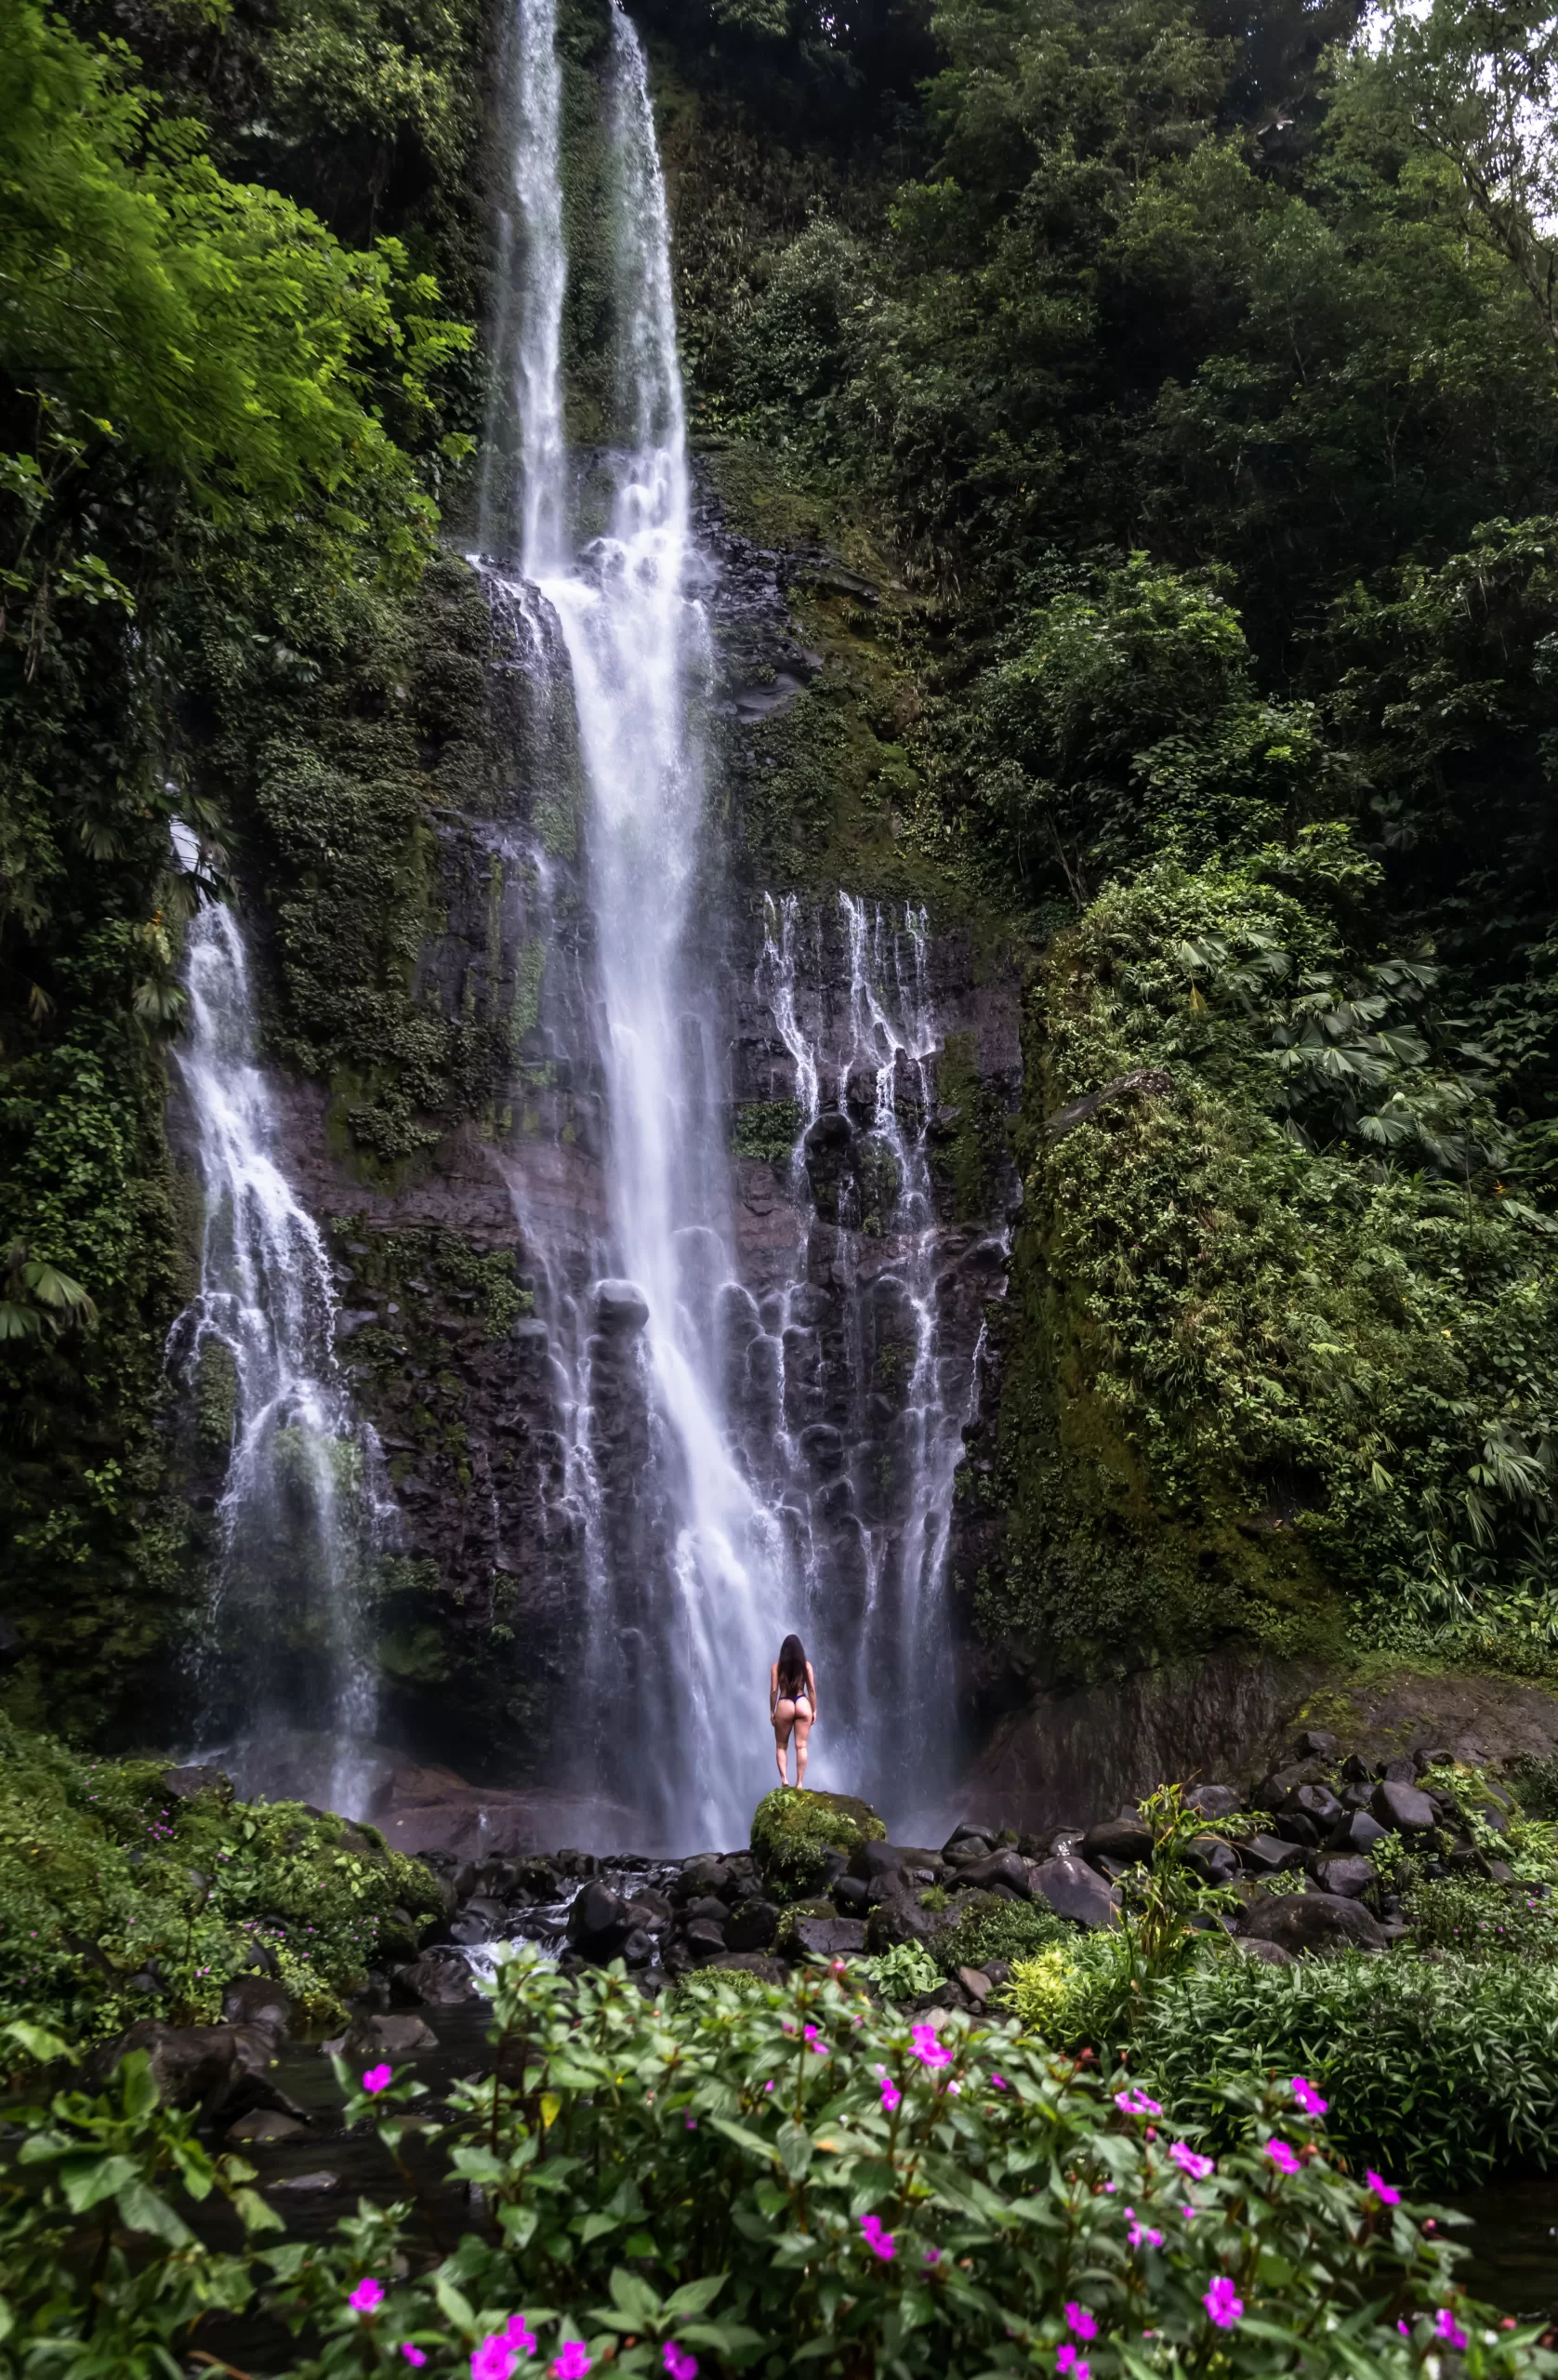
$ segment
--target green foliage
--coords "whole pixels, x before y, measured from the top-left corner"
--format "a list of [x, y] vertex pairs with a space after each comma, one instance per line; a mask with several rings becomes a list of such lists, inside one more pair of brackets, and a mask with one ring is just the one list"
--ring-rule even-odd
[[0, 2019], [39, 2019], [86, 2035], [108, 2032], [142, 2016], [165, 2015], [178, 2022], [210, 2022], [218, 2011], [224, 1983], [267, 1956], [289, 1989], [311, 2014], [333, 2015], [384, 1948], [415, 1949], [403, 1920], [442, 1907], [431, 1879], [416, 1861], [388, 1852], [376, 1834], [287, 1803], [244, 1805], [209, 1792], [183, 1802], [162, 1789], [160, 1763], [94, 1761], [0, 1723]]
[[1419, 1946], [1446, 1950], [1468, 1961], [1480, 1962], [1512, 1956], [1551, 1964], [1558, 1955], [1558, 1913], [1549, 1900], [1523, 1888], [1490, 1885], [1476, 1880], [1453, 1877], [1419, 1883], [1406, 1895], [1402, 1908]]
[[756, 1807], [751, 1826], [751, 1849], [766, 1888], [782, 1902], [804, 1898], [823, 1883], [828, 1871], [828, 1854], [842, 1851], [846, 1858], [867, 1841], [885, 1839], [885, 1826], [874, 1811], [855, 1797], [783, 1787], [772, 1791]]
[[864, 1962], [865, 1970], [883, 1998], [891, 2003], [915, 1999], [936, 1990], [944, 1978], [942, 1967], [923, 1945], [905, 1941]]
[[941, 1976], [952, 1975], [961, 1964], [978, 1968], [992, 1961], [1013, 1961], [1063, 1939], [1071, 1929], [1045, 1905], [1009, 1900], [981, 1894], [956, 1924], [938, 1931], [926, 1947]]
[[[1176, 2370], [1215, 2340], [1219, 2365], [1233, 2373], [1409, 2373], [1452, 2306], [1473, 2380], [1548, 2373], [1535, 2333], [1503, 2333], [1455, 2289], [1453, 2248], [1421, 2230], [1421, 2208], [1387, 2209], [1336, 2164], [1285, 2088], [1239, 2091], [1232, 2104], [1243, 2135], [1216, 2169], [1189, 2184], [1134, 2111], [1012, 2030], [948, 2024], [937, 2067], [922, 2063], [906, 2025], [822, 1976], [785, 1992], [735, 1989], [729, 1977], [650, 2006], [620, 1968], [570, 1981], [528, 1952], [504, 1964], [495, 1985], [495, 2075], [456, 2085], [447, 2126], [420, 2128], [456, 2182], [482, 2188], [495, 2221], [438, 2254], [410, 2254], [409, 2203], [362, 2208], [327, 2240], [261, 2241], [275, 2222], [239, 2162], [206, 2160], [185, 2120], [156, 2108], [143, 2060], [128, 2063], [112, 2093], [94, 2102], [66, 2091], [20, 2113], [19, 2161], [42, 2175], [0, 2180], [0, 2222], [11, 2326], [0, 2355], [24, 2357], [46, 2340], [66, 2369], [160, 2373], [204, 2303], [248, 2307], [310, 2337], [289, 2380], [404, 2369], [404, 2343], [451, 2371], [517, 2319], [554, 2354], [569, 2339], [632, 2376], [658, 2373], [671, 2347], [750, 2371], [798, 2334], [846, 2363], [891, 2352], [905, 2373], [1018, 2373], [1050, 2360], [1085, 2307], [1099, 2334], [1089, 2349], [1108, 2376]], [[337, 2065], [348, 2124], [370, 2122], [399, 2168], [419, 2086], [399, 2080], [370, 2099]], [[240, 2254], [219, 2256], [183, 2239], [179, 2197], [229, 2196], [249, 2235]], [[89, 2262], [73, 2248], [110, 2224], [109, 2206], [137, 2251]], [[1274, 2123], [1302, 2149], [1296, 2174], [1279, 2176], [1261, 2143]], [[1205, 2311], [1213, 2281], [1231, 2281], [1238, 2311], [1213, 2334]], [[61, 2045], [31, 2031], [17, 2048], [46, 2058]], [[115, 2360], [88, 2366], [78, 2347], [90, 2334]]]
[[1231, 1950], [1205, 1960], [1150, 2001], [1131, 2039], [1131, 2067], [1187, 2121], [1204, 2121], [1215, 2140], [1231, 2137], [1222, 2094], [1235, 2079], [1302, 2073], [1317, 2083], [1330, 2103], [1327, 2129], [1340, 2149], [1429, 2186], [1459, 2188], [1502, 2165], [1549, 2163], [1555, 2110], [1552, 2056], [1558, 2039], [1558, 1987], [1551, 1965], [1504, 1958], [1476, 1963], [1447, 1955], [1441, 1964], [1353, 1954], [1282, 1968], [1265, 1967]]
[[765, 1102], [752, 1101], [744, 1103], [734, 1111], [730, 1145], [733, 1156], [781, 1166], [790, 1159], [803, 1121], [802, 1111], [796, 1101], [782, 1100]]

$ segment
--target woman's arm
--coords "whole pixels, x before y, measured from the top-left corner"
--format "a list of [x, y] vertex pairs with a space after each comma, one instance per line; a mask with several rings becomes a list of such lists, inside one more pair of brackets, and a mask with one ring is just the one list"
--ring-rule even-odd
[[771, 1666], [771, 1715], [775, 1712], [778, 1697], [778, 1677], [777, 1661]]
[[812, 1724], [815, 1725], [817, 1716], [817, 1699], [814, 1672], [812, 1664], [809, 1659], [806, 1669], [806, 1673], [812, 1705]]

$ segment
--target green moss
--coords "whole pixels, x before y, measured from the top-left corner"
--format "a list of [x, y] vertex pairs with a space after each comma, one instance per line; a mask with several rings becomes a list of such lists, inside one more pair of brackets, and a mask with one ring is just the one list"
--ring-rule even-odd
[[868, 1841], [885, 1839], [886, 1828], [874, 1810], [856, 1797], [780, 1787], [764, 1798], [753, 1815], [750, 1846], [766, 1888], [783, 1902], [802, 1899], [825, 1880], [829, 1851], [841, 1851], [848, 1857]]
[[788, 1163], [804, 1119], [799, 1104], [792, 1100], [745, 1102], [734, 1110], [731, 1138], [732, 1153], [735, 1157], [760, 1160], [777, 1166]]
[[194, 1419], [196, 1440], [202, 1454], [224, 1461], [231, 1448], [236, 1411], [238, 1385], [235, 1360], [225, 1342], [210, 1336], [201, 1345], [194, 1395]]
[[224, 1983], [255, 1965], [258, 1947], [273, 1957], [284, 1981], [310, 2015], [333, 2014], [385, 1948], [411, 1950], [416, 1936], [394, 1912], [429, 1916], [442, 1906], [435, 1881], [419, 1862], [389, 1850], [376, 1831], [288, 1803], [245, 1805], [216, 1791], [183, 1801], [165, 1791], [157, 1761], [93, 1761], [0, 1720], [0, 2022], [24, 2016], [86, 2036], [107, 2033], [139, 2016], [163, 2015], [177, 2022], [210, 2021], [218, 2012]]
[[993, 1895], [981, 1895], [956, 1924], [936, 1934], [927, 1950], [945, 1976], [964, 1965], [978, 1967], [997, 1960], [1010, 1962], [1032, 1956], [1047, 1947], [1064, 1940], [1075, 1930], [1046, 1906], [1006, 1900]]

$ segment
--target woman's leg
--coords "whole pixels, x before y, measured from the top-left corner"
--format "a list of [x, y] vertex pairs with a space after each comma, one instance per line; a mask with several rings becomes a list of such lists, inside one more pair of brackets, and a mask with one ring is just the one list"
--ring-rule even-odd
[[791, 1733], [796, 1718], [796, 1706], [792, 1699], [782, 1698], [775, 1706], [772, 1720], [776, 1741], [776, 1760], [781, 1784], [788, 1786], [787, 1762], [786, 1758]]
[[810, 1704], [802, 1701], [796, 1709], [794, 1731], [795, 1735], [797, 1774], [796, 1782], [798, 1790], [803, 1785], [808, 1759], [808, 1740], [812, 1722]]

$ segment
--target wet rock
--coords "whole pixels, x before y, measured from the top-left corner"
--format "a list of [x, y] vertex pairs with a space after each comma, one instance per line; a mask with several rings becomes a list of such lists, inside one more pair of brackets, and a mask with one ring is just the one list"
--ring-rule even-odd
[[724, 1951], [728, 1946], [724, 1928], [705, 1919], [696, 1919], [688, 1925], [680, 1940], [694, 1961], [700, 1964], [706, 1963]]
[[1417, 1773], [1416, 1764], [1408, 1757], [1397, 1756], [1387, 1760], [1380, 1773], [1383, 1781], [1400, 1784], [1410, 1785], [1415, 1783]]
[[763, 1982], [772, 1985], [783, 1985], [786, 1980], [786, 1970], [781, 1960], [759, 1951], [726, 1951], [709, 1962], [711, 1969], [747, 1973], [756, 1976]]
[[1240, 1871], [1237, 1853], [1233, 1844], [1220, 1837], [1201, 1836], [1193, 1841], [1186, 1855], [1188, 1866], [1208, 1884], [1221, 1886], [1231, 1884]]
[[1198, 1811], [1207, 1818], [1230, 1817], [1242, 1806], [1242, 1798], [1236, 1789], [1229, 1785], [1209, 1782], [1195, 1785], [1183, 1795], [1185, 1805]]
[[268, 1976], [244, 1976], [231, 1980], [224, 1989], [221, 2008], [222, 2021], [227, 2024], [258, 2026], [279, 2043], [286, 2037], [294, 2009], [291, 1996], [280, 1982]]
[[[861, 1844], [852, 1855], [848, 1872], [852, 1877], [868, 1883], [878, 1876], [904, 1871], [913, 1863], [915, 1856], [902, 1847], [884, 1841], [872, 1841]], [[938, 1865], [942, 1864], [940, 1855], [936, 1855]]]
[[585, 1884], [569, 1910], [566, 1931], [569, 1943], [590, 1962], [604, 1963], [617, 1955], [633, 1925], [627, 1903], [609, 1886], [598, 1879]]
[[992, 1988], [991, 1978], [983, 1971], [964, 1965], [958, 1967], [957, 1979], [965, 1990], [982, 2006], [986, 2003]]
[[274, 2143], [303, 2136], [308, 2129], [306, 2122], [271, 2109], [257, 2109], [239, 2118], [225, 2130], [224, 2140], [231, 2144], [258, 2143]]
[[863, 1954], [866, 1947], [868, 1924], [853, 1918], [808, 1916], [795, 1920], [790, 1930], [791, 1939], [798, 1950], [812, 1958], [822, 1959]]
[[732, 1912], [726, 1901], [713, 1896], [704, 1895], [684, 1904], [684, 1916], [689, 1922], [701, 1919], [711, 1923], [723, 1929], [727, 1924]]
[[1359, 1901], [1321, 1891], [1309, 1891], [1275, 1898], [1260, 1898], [1251, 1906], [1247, 1922], [1245, 1939], [1271, 1941], [1293, 1954], [1328, 1954], [1350, 1948], [1376, 1950], [1384, 1949], [1386, 1937], [1379, 1921]]
[[834, 1880], [831, 1890], [835, 1904], [842, 1915], [859, 1915], [863, 1920], [867, 1907], [868, 1888], [865, 1883], [857, 1877], [846, 1874]]
[[341, 2188], [341, 2176], [335, 2172], [322, 2170], [280, 2178], [267, 2185], [272, 2194], [281, 2193], [302, 2196], [328, 2193]]
[[1323, 1839], [1321, 1831], [1313, 1819], [1302, 1812], [1284, 1811], [1274, 1818], [1274, 1831], [1280, 1840], [1309, 1849], [1317, 1848]]
[[1000, 1849], [977, 1861], [962, 1866], [958, 1871], [958, 1886], [987, 1890], [1003, 1890], [1019, 1898], [1031, 1900], [1033, 1890], [1028, 1865], [1015, 1849]]
[[725, 1927], [725, 1940], [732, 1950], [744, 1952], [766, 1950], [774, 1940], [780, 1915], [777, 1906], [764, 1897], [746, 1899], [732, 1914]]
[[1324, 1839], [1341, 1814], [1341, 1804], [1328, 1787], [1322, 1783], [1300, 1785], [1283, 1800], [1280, 1815], [1294, 1816], [1301, 1815], [1311, 1820], [1317, 1830], [1317, 1839]]
[[670, 1887], [672, 1894], [677, 1900], [685, 1902], [706, 1897], [728, 1900], [733, 1889], [734, 1879], [731, 1864], [711, 1855], [702, 1854], [685, 1862]]
[[1255, 1806], [1274, 1813], [1280, 1808], [1289, 1793], [1301, 1785], [1324, 1782], [1324, 1775], [1320, 1765], [1311, 1760], [1288, 1764], [1274, 1772], [1262, 1781], [1254, 1797]]
[[1308, 1871], [1322, 1892], [1351, 1899], [1359, 1898], [1378, 1882], [1378, 1872], [1369, 1858], [1354, 1853], [1321, 1853], [1308, 1863]]
[[1375, 1789], [1370, 1804], [1372, 1815], [1386, 1830], [1406, 1833], [1428, 1831], [1438, 1823], [1438, 1814], [1430, 1799], [1413, 1784], [1402, 1779], [1393, 1778], [1388, 1775]]
[[207, 1792], [230, 1800], [233, 1792], [231, 1782], [224, 1773], [213, 1766], [187, 1765], [170, 1767], [163, 1773], [159, 1781], [163, 1791], [178, 1800], [193, 1800]]
[[365, 2058], [380, 2053], [396, 2058], [438, 2047], [438, 2037], [423, 2017], [412, 2013], [371, 2014], [356, 2018], [345, 2037], [344, 2049], [349, 2059], [360, 2055]]
[[1238, 1855], [1243, 1868], [1254, 1873], [1284, 1872], [1303, 1863], [1303, 1847], [1271, 1835], [1258, 1834], [1238, 1844]]
[[128, 2054], [145, 2051], [163, 2103], [169, 2108], [198, 2108], [205, 2116], [266, 2107], [297, 2118], [304, 2112], [267, 2077], [277, 2048], [274, 2036], [263, 2027], [242, 2025], [178, 2028], [154, 2019], [141, 2019], [92, 2055], [84, 2076], [89, 2090], [100, 2090]]
[[992, 1850], [991, 1842], [986, 1838], [971, 1832], [956, 1836], [944, 1846], [943, 1856], [948, 1865], [960, 1869], [989, 1858]]
[[654, 1937], [640, 1926], [634, 1925], [627, 1934], [619, 1954], [628, 1969], [639, 1969], [648, 1966], [654, 1962], [656, 1947]]
[[1030, 1874], [1034, 1893], [1058, 1913], [1095, 1929], [1116, 1923], [1118, 1896], [1086, 1861], [1062, 1855], [1036, 1865]]
[[1371, 1786], [1376, 1779], [1378, 1772], [1355, 1752], [1348, 1755], [1341, 1765], [1340, 1773], [1343, 1779], [1352, 1784], [1363, 1784]]
[[1365, 1809], [1344, 1813], [1333, 1828], [1328, 1838], [1329, 1850], [1367, 1855], [1389, 1831]]
[[902, 1888], [885, 1892], [882, 1898], [872, 1906], [866, 1922], [865, 1947], [869, 1953], [876, 1955], [904, 1943], [928, 1941], [940, 1928], [942, 1922], [938, 1915], [922, 1908], [911, 1889]]
[[1448, 1746], [1415, 1747], [1411, 1757], [1419, 1778], [1430, 1768], [1448, 1767], [1455, 1765], [1455, 1753]]
[[508, 1924], [508, 1913], [501, 1903], [484, 1895], [476, 1895], [469, 1900], [448, 1927], [448, 1938], [456, 1945], [469, 1947], [482, 1945], [506, 1937]]
[[1295, 1735], [1290, 1748], [1291, 1757], [1298, 1760], [1313, 1759], [1327, 1762], [1335, 1761], [1340, 1749], [1339, 1738], [1326, 1730], [1308, 1729]]
[[429, 1952], [396, 1971], [392, 1979], [398, 1995], [427, 2006], [455, 2007], [473, 2003], [480, 1998], [471, 1972], [464, 1961], [446, 1958]]
[[1103, 1821], [1088, 1829], [1079, 1846], [1082, 1858], [1095, 1867], [1107, 1859], [1122, 1869], [1149, 1859], [1152, 1849], [1152, 1833], [1138, 1817], [1124, 1815], [1115, 1819]]
[[1246, 1935], [1236, 1938], [1235, 1947], [1243, 1955], [1258, 1963], [1271, 1965], [1288, 1966], [1296, 1964], [1293, 1954], [1275, 1941]]
[[600, 1281], [596, 1293], [597, 1322], [602, 1331], [628, 1334], [640, 1332], [647, 1323], [650, 1315], [647, 1302], [637, 1284], [626, 1279], [608, 1278]]

